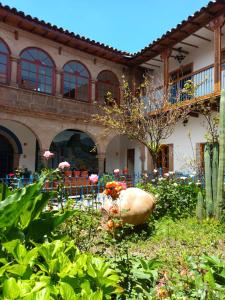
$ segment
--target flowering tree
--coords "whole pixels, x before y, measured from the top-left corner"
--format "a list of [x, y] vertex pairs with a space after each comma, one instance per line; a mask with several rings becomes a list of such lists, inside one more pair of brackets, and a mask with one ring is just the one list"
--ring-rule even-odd
[[109, 92], [107, 96], [105, 105], [99, 106], [99, 113], [93, 117], [96, 121], [107, 128], [106, 130], [115, 130], [120, 134], [125, 134], [131, 139], [136, 140], [145, 146], [146, 146], [152, 158], [154, 168], [157, 168], [158, 156], [161, 144], [166, 139], [172, 134], [178, 121], [184, 121], [188, 116], [192, 108], [190, 103], [179, 101], [184, 98], [182, 97], [185, 93], [189, 98], [193, 88], [192, 83], [188, 82], [183, 90], [176, 92], [176, 98], [173, 104], [170, 103], [170, 93], [165, 92], [158, 77], [147, 74], [144, 78], [143, 83], [136, 89], [135, 93], [131, 91], [128, 82], [123, 78], [122, 89], [123, 101], [118, 105]]

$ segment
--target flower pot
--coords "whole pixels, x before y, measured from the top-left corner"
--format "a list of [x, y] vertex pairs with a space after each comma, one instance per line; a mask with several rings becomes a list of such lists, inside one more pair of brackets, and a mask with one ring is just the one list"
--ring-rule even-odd
[[88, 171], [82, 171], [81, 173], [81, 177], [83, 177], [87, 178], [88, 176]]
[[82, 171], [73, 171], [73, 176], [78, 177], [80, 176], [81, 172]]
[[65, 171], [64, 172], [65, 176], [72, 176], [72, 171], [67, 170]]
[[124, 168], [122, 172], [123, 172], [124, 175], [127, 175], [128, 173], [128, 169], [126, 168]]

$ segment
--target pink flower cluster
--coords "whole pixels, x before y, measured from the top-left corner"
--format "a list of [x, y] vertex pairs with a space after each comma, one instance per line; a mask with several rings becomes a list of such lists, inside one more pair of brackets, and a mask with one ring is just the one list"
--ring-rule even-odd
[[70, 168], [70, 164], [68, 162], [64, 161], [64, 162], [59, 163], [58, 168], [62, 170], [69, 168]]
[[98, 175], [96, 174], [91, 174], [89, 177], [89, 181], [93, 184], [97, 184], [98, 182]]
[[115, 175], [119, 175], [120, 171], [119, 169], [114, 169], [114, 171], [113, 171]]
[[49, 159], [53, 157], [54, 155], [55, 154], [49, 151], [45, 151], [43, 155], [44, 158], [48, 160]]

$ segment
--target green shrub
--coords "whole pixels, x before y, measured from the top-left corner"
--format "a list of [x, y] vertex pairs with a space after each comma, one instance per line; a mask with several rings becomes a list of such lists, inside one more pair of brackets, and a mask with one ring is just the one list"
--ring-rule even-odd
[[146, 184], [140, 183], [136, 186], [147, 191], [148, 192], [153, 193], [156, 197], [157, 202], [156, 207], [153, 213], [153, 218], [156, 220], [165, 216], [171, 217], [173, 219], [178, 219], [187, 217], [192, 215], [195, 213], [197, 198], [198, 193], [200, 189], [196, 184], [192, 182], [184, 183], [181, 181], [164, 179], [158, 181], [157, 184], [147, 183]]

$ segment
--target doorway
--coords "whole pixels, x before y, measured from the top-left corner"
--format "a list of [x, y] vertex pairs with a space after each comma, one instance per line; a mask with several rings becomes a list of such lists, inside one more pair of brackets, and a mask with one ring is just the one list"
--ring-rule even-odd
[[135, 157], [135, 149], [127, 149], [127, 165], [128, 173], [132, 175], [133, 174], [134, 174]]
[[9, 141], [8, 142], [7, 138], [2, 135], [0, 135], [0, 178], [5, 178], [7, 174], [11, 173], [13, 170], [13, 163], [14, 153], [13, 148]]

